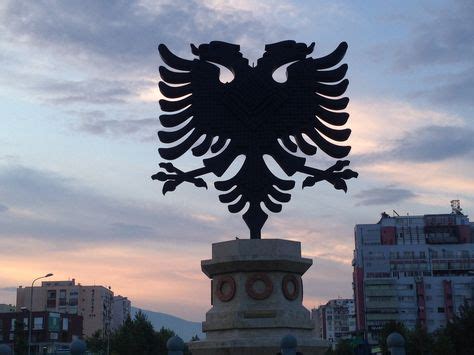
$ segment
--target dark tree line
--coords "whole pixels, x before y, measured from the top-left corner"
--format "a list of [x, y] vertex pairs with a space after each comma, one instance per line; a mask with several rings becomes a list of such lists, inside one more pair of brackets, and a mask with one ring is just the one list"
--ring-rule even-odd
[[155, 331], [152, 324], [147, 318], [145, 314], [140, 311], [131, 320], [130, 316], [121, 327], [111, 334], [108, 340], [103, 336], [101, 331], [98, 331], [86, 340], [88, 350], [97, 354], [106, 354], [107, 346], [110, 346], [110, 355], [129, 355], [133, 354], [140, 355], [166, 355], [167, 351], [166, 344], [169, 338], [175, 335], [174, 331], [162, 327], [159, 331]]
[[[433, 333], [428, 333], [425, 328], [418, 325], [412, 330], [407, 329], [404, 324], [397, 322], [390, 322], [385, 325], [380, 332], [379, 337], [379, 345], [384, 355], [389, 355], [386, 343], [386, 339], [391, 332], [398, 332], [406, 339], [406, 355], [474, 355], [474, 307], [466, 303], [460, 307], [460, 315], [455, 317], [452, 322], [449, 322], [446, 327], [438, 330]], [[328, 350], [327, 355], [353, 355], [355, 353], [350, 340], [342, 340], [338, 344], [335, 350]]]

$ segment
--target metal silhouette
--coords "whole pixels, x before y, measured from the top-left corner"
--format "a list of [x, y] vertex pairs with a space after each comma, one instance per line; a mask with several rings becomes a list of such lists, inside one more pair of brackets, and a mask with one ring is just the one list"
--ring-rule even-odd
[[[306, 165], [306, 160], [302, 155], [315, 155], [318, 147], [332, 158], [342, 159], [348, 155], [351, 147], [332, 143], [346, 141], [351, 133], [350, 129], [336, 129], [332, 127], [345, 125], [350, 115], [343, 111], [350, 100], [343, 96], [348, 85], [348, 80], [344, 78], [348, 67], [345, 63], [337, 67], [347, 51], [347, 45], [344, 41], [329, 55], [319, 58], [306, 58], [314, 50], [314, 42], [310, 46], [292, 41], [283, 41], [265, 46], [265, 53], [257, 62], [257, 66], [250, 65], [240, 52], [240, 46], [218, 41], [198, 46], [191, 45], [192, 52], [197, 58], [188, 61], [175, 55], [162, 43], [158, 48], [162, 59], [173, 71], [163, 66], [159, 68], [162, 81], [158, 84], [160, 91], [167, 99], [159, 100], [162, 111], [171, 113], [160, 115], [160, 122], [165, 129], [158, 132], [160, 141], [169, 145], [158, 150], [162, 158], [168, 160], [177, 159], [190, 150], [194, 156], [201, 157], [208, 153], [203, 159], [203, 167], [187, 172], [181, 171], [169, 162], [159, 164], [163, 170], [152, 176], [154, 180], [164, 181], [163, 194], [175, 190], [182, 182], [189, 182], [198, 187], [208, 187], [202, 176], [211, 172], [219, 178], [223, 175], [238, 156], [245, 155], [245, 160], [239, 171], [229, 179], [215, 182], [215, 188], [223, 193], [218, 197], [222, 203], [228, 203], [230, 213], [238, 213], [248, 206], [242, 217], [250, 230], [250, 238], [260, 238], [262, 228], [268, 217], [262, 206], [274, 213], [281, 212], [282, 203], [290, 201], [291, 195], [287, 192], [295, 187], [295, 181], [276, 177], [268, 168], [263, 156], [271, 156], [287, 176], [292, 176], [298, 172], [308, 175], [303, 182], [303, 187], [311, 186], [320, 181], [328, 181], [335, 189], [347, 191], [346, 180], [357, 177], [358, 173], [346, 168], [351, 163], [347, 160], [339, 160], [324, 171]], [[276, 82], [272, 76], [277, 69], [287, 64], [286, 82]], [[233, 75], [230, 82], [221, 83], [219, 66], [225, 66]]]

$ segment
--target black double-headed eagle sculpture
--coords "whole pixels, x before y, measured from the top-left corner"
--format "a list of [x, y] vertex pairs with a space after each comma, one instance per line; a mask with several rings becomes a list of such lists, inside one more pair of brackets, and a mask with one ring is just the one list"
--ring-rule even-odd
[[[185, 173], [169, 162], [159, 163], [163, 170], [152, 176], [154, 180], [164, 181], [163, 193], [175, 190], [182, 182], [189, 182], [198, 187], [208, 187], [201, 176], [211, 173], [218, 177], [222, 176], [239, 156], [243, 155], [245, 159], [239, 171], [229, 179], [215, 182], [215, 188], [223, 193], [219, 195], [220, 202], [228, 204], [229, 212], [236, 213], [246, 209], [243, 218], [250, 230], [250, 238], [260, 238], [262, 228], [268, 217], [262, 206], [274, 213], [281, 212], [282, 203], [290, 201], [291, 195], [287, 192], [295, 187], [295, 181], [280, 178], [272, 174], [263, 156], [271, 156], [288, 177], [298, 173], [307, 175], [303, 182], [303, 187], [311, 186], [320, 181], [328, 181], [335, 189], [347, 191], [346, 180], [357, 177], [358, 173], [346, 168], [350, 162], [346, 160], [339, 160], [324, 171], [306, 165], [305, 155], [312, 156], [320, 149], [332, 158], [340, 159], [349, 155], [350, 147], [337, 144], [347, 140], [351, 133], [350, 128], [338, 129], [334, 127], [346, 125], [349, 114], [343, 111], [350, 100], [343, 96], [348, 85], [348, 80], [344, 78], [348, 67], [345, 63], [337, 67], [346, 53], [347, 45], [344, 41], [329, 55], [319, 58], [306, 57], [314, 50], [314, 42], [310, 46], [292, 41], [283, 41], [265, 46], [265, 52], [254, 67], [240, 54], [240, 46], [218, 41], [197, 46], [191, 45], [192, 53], [197, 57], [192, 60], [183, 59], [175, 55], [163, 44], [159, 44], [159, 52], [165, 64], [173, 70], [163, 66], [159, 68], [161, 79], [159, 89], [167, 99], [160, 100], [161, 111], [170, 113], [159, 116], [163, 129], [158, 132], [159, 140], [167, 146], [158, 149], [162, 159], [171, 160], [179, 158], [189, 150], [197, 157], [203, 157], [203, 167]], [[286, 82], [276, 82], [272, 76], [276, 70], [287, 64]], [[233, 79], [226, 83], [220, 82], [220, 65], [232, 71]]]

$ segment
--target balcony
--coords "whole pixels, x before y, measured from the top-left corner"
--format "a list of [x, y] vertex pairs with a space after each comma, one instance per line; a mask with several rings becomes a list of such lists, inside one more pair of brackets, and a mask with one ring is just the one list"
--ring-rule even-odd
[[393, 288], [394, 289], [388, 289], [386, 288], [382, 289], [370, 288], [366, 288], [365, 293], [366, 296], [376, 296], [385, 297], [396, 296], [397, 294], [397, 290]]
[[382, 309], [391, 308], [395, 309], [398, 308], [399, 304], [395, 299], [390, 299], [386, 301], [367, 301], [366, 304], [366, 308], [369, 313], [369, 309]]
[[468, 271], [474, 269], [474, 258], [463, 258], [454, 258], [432, 259], [432, 267], [433, 271], [438, 270], [464, 270]]

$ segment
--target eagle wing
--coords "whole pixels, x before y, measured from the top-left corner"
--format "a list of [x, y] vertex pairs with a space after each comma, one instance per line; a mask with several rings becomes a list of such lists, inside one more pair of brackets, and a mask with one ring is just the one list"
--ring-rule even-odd
[[190, 149], [195, 156], [201, 156], [210, 150], [215, 153], [221, 150], [225, 145], [230, 136], [227, 113], [219, 99], [222, 94], [222, 89], [224, 85], [219, 79], [220, 70], [218, 66], [200, 59], [188, 60], [179, 57], [172, 53], [164, 44], [160, 44], [158, 48], [161, 58], [172, 70], [160, 65], [159, 71], [162, 80], [159, 84], [160, 91], [166, 98], [159, 101], [160, 106], [162, 111], [167, 113], [160, 115], [160, 123], [168, 130], [159, 130], [158, 135], [162, 143], [171, 145], [167, 147], [159, 148], [159, 152], [162, 158], [169, 160], [177, 159]]
[[[279, 127], [283, 128], [278, 134], [281, 145], [291, 152], [296, 153], [298, 148], [306, 155], [314, 155], [319, 148], [331, 157], [340, 159], [348, 155], [351, 147], [337, 144], [331, 141], [342, 142], [347, 140], [351, 133], [351, 129], [336, 129], [331, 126], [343, 126], [349, 118], [349, 114], [343, 111], [350, 100], [346, 97], [339, 97], [344, 94], [349, 82], [345, 77], [348, 68], [346, 63], [336, 67], [344, 56], [348, 45], [344, 42], [339, 45], [335, 51], [324, 57], [314, 59], [308, 58], [298, 61], [288, 66], [287, 71], [287, 81], [283, 84], [288, 99], [275, 118], [280, 122]], [[285, 165], [284, 161], [279, 161], [280, 165]], [[295, 116], [295, 108], [299, 114]], [[291, 135], [295, 140], [290, 139]]]

